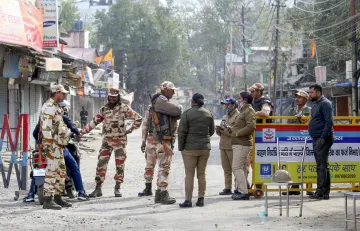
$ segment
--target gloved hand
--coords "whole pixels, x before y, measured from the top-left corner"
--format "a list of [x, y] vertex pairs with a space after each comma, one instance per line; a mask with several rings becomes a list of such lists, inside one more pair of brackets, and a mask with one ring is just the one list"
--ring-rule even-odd
[[146, 148], [146, 143], [147, 142], [143, 141], [141, 146], [141, 150], [143, 154], [144, 153]]

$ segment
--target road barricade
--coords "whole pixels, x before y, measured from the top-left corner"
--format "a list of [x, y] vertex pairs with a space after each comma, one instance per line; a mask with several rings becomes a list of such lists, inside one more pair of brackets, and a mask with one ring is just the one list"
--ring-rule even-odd
[[[9, 120], [9, 115], [5, 113], [4, 118], [1, 130], [0, 143], [0, 172], [1, 176], [0, 179], [2, 179], [4, 188], [8, 188], [10, 183], [13, 167], [15, 170], [15, 174], [19, 191], [16, 191], [14, 199], [17, 200], [19, 197], [21, 191], [26, 191], [27, 185], [27, 174], [29, 143], [29, 114], [22, 114], [19, 116], [16, 130], [14, 138], [11, 132]], [[10, 153], [11, 151], [10, 163], [6, 172], [4, 163], [2, 157], [2, 153], [6, 150], [3, 150], [3, 142], [6, 140], [10, 145]]]
[[[311, 184], [316, 184], [317, 180], [316, 165], [313, 150], [312, 140], [309, 136], [307, 124], [267, 123], [264, 118], [262, 123], [256, 124], [256, 131], [254, 134], [254, 143], [252, 151], [252, 174], [253, 190], [251, 190], [256, 198], [261, 198], [263, 194], [263, 183], [272, 181], [272, 177], [277, 169], [277, 153], [276, 143], [277, 137], [281, 141], [300, 141], [308, 137], [308, 144], [306, 150], [306, 154], [303, 171], [304, 173], [304, 181], [306, 184], [306, 191], [315, 191]], [[359, 187], [355, 184], [360, 182], [360, 117], [334, 117], [335, 125], [334, 123], [335, 139], [329, 157], [329, 164], [331, 183], [350, 183], [350, 187], [341, 187], [331, 188], [331, 190], [347, 190], [358, 191]], [[288, 152], [282, 152], [282, 155], [288, 155], [290, 162], [292, 156], [294, 162], [283, 164], [281, 167], [290, 173], [293, 181], [300, 181], [301, 173], [301, 169], [299, 159], [297, 156], [302, 154], [300, 148], [289, 148]], [[297, 117], [281, 116], [275, 117], [267, 117], [274, 121], [289, 120], [293, 120]], [[272, 191], [278, 191], [277, 188]], [[339, 121], [347, 121], [339, 123]]]

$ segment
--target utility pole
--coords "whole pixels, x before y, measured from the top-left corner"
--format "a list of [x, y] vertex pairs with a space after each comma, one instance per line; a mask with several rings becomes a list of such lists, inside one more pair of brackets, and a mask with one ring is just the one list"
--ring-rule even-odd
[[230, 29], [230, 71], [229, 78], [230, 76], [229, 80], [230, 96], [232, 96], [232, 87], [233, 71], [233, 59], [232, 61], [233, 53], [233, 44], [232, 39], [233, 41], [232, 27], [231, 23], [229, 23]]
[[282, 57], [281, 72], [280, 76], [281, 78], [281, 82], [280, 99], [280, 116], [283, 116], [283, 107], [282, 103], [283, 99], [283, 91], [284, 81], [283, 83], [284, 78], [283, 75], [284, 77], [284, 72], [283, 70], [285, 69], [283, 69], [285, 65], [285, 62], [286, 56], [283, 52]]
[[246, 40], [247, 42], [245, 35], [245, 8], [243, 4], [242, 7], [242, 19], [243, 35], [243, 41], [242, 39], [243, 47], [243, 61], [244, 79], [245, 89], [243, 90], [247, 91], [247, 84], [246, 67], [247, 63], [246, 58], [246, 49], [245, 51], [246, 45]]
[[356, 11], [356, 0], [351, 0], [350, 7], [350, 16], [353, 17], [352, 20], [352, 39], [351, 37], [352, 43], [352, 102], [353, 116], [357, 116], [358, 114], [359, 107], [358, 102], [358, 92], [357, 63], [357, 45], [356, 30], [357, 26]]
[[275, 5], [277, 9], [277, 13], [275, 31], [275, 47], [274, 51], [275, 55], [274, 74], [274, 80], [273, 97], [273, 101], [276, 102], [276, 86], [277, 76], [278, 58], [279, 34], [278, 25], [279, 27], [280, 5], [280, 0], [276, 0], [276, 5]]

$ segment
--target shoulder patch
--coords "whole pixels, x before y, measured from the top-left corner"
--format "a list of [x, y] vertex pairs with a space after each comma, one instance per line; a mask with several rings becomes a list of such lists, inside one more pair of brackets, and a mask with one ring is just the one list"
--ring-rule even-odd
[[165, 96], [161, 95], [160, 94], [158, 98], [166, 102], [169, 101]]

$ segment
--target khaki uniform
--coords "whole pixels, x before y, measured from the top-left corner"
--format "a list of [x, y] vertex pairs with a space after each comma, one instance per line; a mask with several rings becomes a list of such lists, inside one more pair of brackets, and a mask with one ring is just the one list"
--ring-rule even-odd
[[65, 183], [66, 170], [63, 151], [64, 146], [67, 145], [70, 138], [70, 131], [67, 127], [63, 121], [62, 116], [62, 112], [59, 106], [53, 99], [49, 99], [43, 106], [41, 111], [40, 120], [42, 135], [42, 141], [44, 153], [46, 154], [46, 164], [47, 162], [44, 189], [44, 196], [48, 197], [54, 195], [60, 195], [64, 191]]
[[124, 166], [126, 158], [126, 153], [127, 137], [125, 120], [133, 120], [133, 129], [138, 129], [141, 125], [142, 121], [142, 117], [127, 105], [119, 103], [112, 108], [107, 104], [100, 109], [98, 114], [94, 117], [90, 123], [86, 125], [82, 131], [83, 134], [89, 133], [93, 129], [99, 124], [103, 122], [103, 131], [102, 129], [103, 138], [102, 145], [99, 152], [98, 161], [95, 180], [98, 186], [101, 186], [105, 179], [108, 162], [113, 150], [115, 154], [116, 175], [115, 173], [114, 179], [116, 183], [123, 183], [124, 175]]
[[[146, 152], [146, 164], [144, 176], [146, 183], [152, 183], [153, 178], [154, 174], [154, 170], [157, 160], [159, 164], [159, 168], [157, 180], [157, 187], [163, 191], [167, 190], [168, 182], [168, 177], [170, 170], [172, 159], [172, 155], [166, 154], [162, 145], [159, 140], [154, 121], [151, 114], [149, 113], [150, 107], [149, 108], [145, 115], [145, 120], [142, 127], [142, 131], [143, 143], [147, 134], [148, 135], [146, 140], [147, 144], [145, 152]], [[173, 149], [173, 144], [175, 141], [175, 134], [178, 125], [177, 122], [181, 114], [181, 107], [180, 107], [169, 102], [169, 100], [164, 95], [159, 95], [155, 102], [154, 109], [158, 116], [159, 120], [161, 120], [160, 117], [167, 117], [168, 123], [161, 125], [161, 129], [166, 139], [165, 139], [168, 149]]]
[[[224, 172], [225, 188], [231, 190], [232, 186], [232, 168], [233, 156], [233, 152], [231, 144], [231, 135], [228, 131], [227, 129], [222, 126], [223, 130], [219, 130], [219, 129], [216, 130], [216, 134], [220, 136], [220, 142], [219, 146], [221, 154], [221, 159], [222, 167]], [[225, 115], [223, 118], [221, 123], [231, 127], [232, 129], [235, 124], [235, 119], [239, 112], [236, 108], [229, 114], [231, 115]]]
[[182, 153], [185, 169], [185, 198], [187, 201], [191, 201], [193, 193], [195, 170], [197, 174], [199, 190], [198, 191], [198, 198], [204, 197], [206, 189], [206, 168], [211, 148], [210, 138], [215, 132], [214, 119], [210, 111], [202, 107], [193, 104], [192, 108], [186, 111], [182, 114], [179, 127], [178, 146], [179, 149]]

